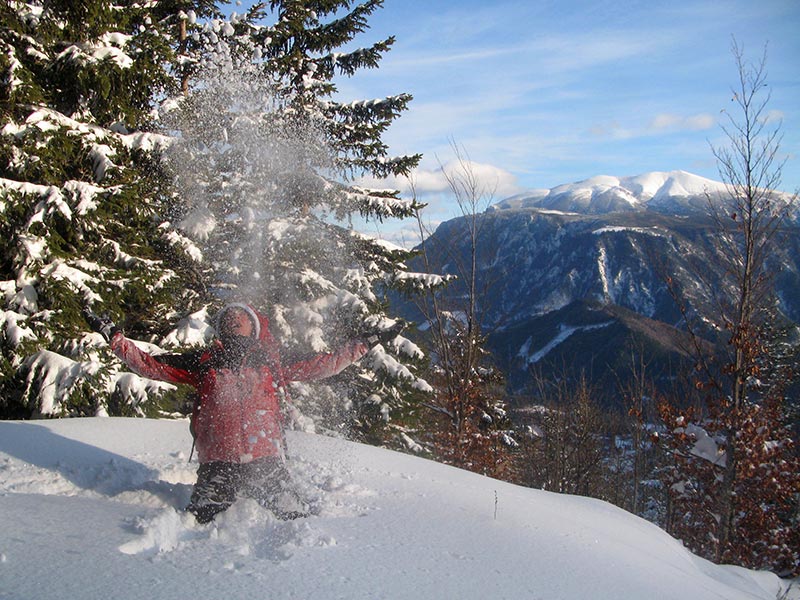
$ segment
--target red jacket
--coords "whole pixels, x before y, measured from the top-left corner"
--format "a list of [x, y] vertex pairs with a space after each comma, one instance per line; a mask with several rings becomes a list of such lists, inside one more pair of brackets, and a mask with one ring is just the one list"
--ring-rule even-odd
[[227, 349], [218, 341], [203, 350], [181, 354], [151, 355], [141, 350], [119, 332], [111, 339], [111, 347], [117, 356], [139, 375], [168, 382], [193, 385], [198, 391], [192, 417], [200, 464], [215, 461], [245, 463], [260, 458], [282, 455], [284, 442], [283, 423], [280, 402], [286, 382], [318, 380], [335, 375], [364, 355], [368, 349], [363, 342], [351, 342], [332, 354], [320, 354], [287, 367], [282, 367], [274, 340], [270, 334], [266, 318], [259, 314], [261, 336], [245, 349], [234, 351]]

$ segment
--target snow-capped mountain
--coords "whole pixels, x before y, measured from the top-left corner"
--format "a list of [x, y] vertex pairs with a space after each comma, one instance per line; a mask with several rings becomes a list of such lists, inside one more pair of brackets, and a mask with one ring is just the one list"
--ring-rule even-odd
[[704, 208], [709, 197], [713, 198], [726, 191], [725, 184], [682, 171], [652, 172], [630, 177], [597, 176], [575, 183], [560, 185], [549, 190], [536, 190], [511, 197], [491, 207], [489, 211], [520, 208], [534, 208], [586, 214], [603, 214], [618, 212], [638, 211], [648, 209], [668, 213], [682, 213], [688, 208]]
[[[665, 327], [681, 329], [681, 312], [666, 281], [669, 277], [676, 292], [701, 313], [713, 310], [728, 288], [722, 269], [724, 251], [718, 243], [717, 228], [708, 213], [709, 202], [718, 202], [725, 184], [675, 170], [621, 178], [604, 176], [506, 199], [480, 215], [481, 238], [478, 250], [478, 288], [488, 290], [480, 300], [486, 331], [500, 331], [489, 341], [514, 387], [523, 388], [531, 365], [548, 363], [588, 365], [596, 376], [618, 367], [631, 347], [648, 348], [662, 356], [665, 364], [683, 360], [676, 338], [666, 343]], [[793, 322], [800, 321], [800, 228], [786, 236], [778, 249], [767, 260], [777, 286], [781, 312]], [[468, 219], [458, 218], [443, 223], [423, 245], [434, 272], [459, 275], [458, 265], [469, 265]], [[465, 290], [456, 283], [450, 291], [456, 303]], [[610, 335], [617, 341], [608, 346]], [[796, 219], [787, 227], [798, 227]], [[697, 279], [702, 272], [703, 286]]]

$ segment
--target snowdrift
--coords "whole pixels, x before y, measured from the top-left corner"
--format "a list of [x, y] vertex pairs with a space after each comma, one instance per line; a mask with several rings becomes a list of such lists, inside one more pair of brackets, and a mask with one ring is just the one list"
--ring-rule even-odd
[[[241, 500], [213, 523], [202, 527], [180, 510], [188, 500], [196, 466], [186, 461], [191, 442], [186, 422], [110, 418], [0, 423], [0, 598], [7, 600], [168, 598], [433, 599], [453, 598], [632, 599], [777, 599], [789, 585], [771, 574], [712, 564], [693, 555], [658, 528], [607, 503], [518, 487], [410, 456], [312, 434], [289, 432], [291, 466], [299, 486], [314, 504], [316, 515], [285, 523], [251, 501]], [[787, 597], [800, 599], [800, 592], [792, 588]]]

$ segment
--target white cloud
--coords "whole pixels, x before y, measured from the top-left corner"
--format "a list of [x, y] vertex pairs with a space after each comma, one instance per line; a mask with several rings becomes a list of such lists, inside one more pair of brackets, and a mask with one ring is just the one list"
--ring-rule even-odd
[[452, 195], [451, 181], [463, 181], [467, 176], [475, 181], [474, 189], [480, 197], [500, 199], [518, 193], [520, 189], [515, 175], [504, 169], [493, 165], [467, 160], [452, 159], [435, 169], [418, 168], [412, 174], [410, 179], [394, 177], [381, 180], [366, 178], [359, 180], [358, 184], [367, 187], [399, 189], [403, 194], [410, 194], [413, 190], [419, 198], [435, 195]]
[[[464, 210], [484, 211], [490, 205], [522, 191], [515, 175], [506, 170], [493, 165], [467, 160], [454, 159], [436, 168], [417, 168], [409, 178], [392, 177], [385, 179], [363, 178], [357, 181], [358, 185], [370, 188], [399, 190], [404, 197], [414, 197], [426, 205], [420, 216], [427, 237], [441, 222], [460, 216], [462, 209], [448, 179], [461, 182], [466, 176], [474, 181], [475, 198], [468, 197], [469, 192], [460, 198], [468, 203]], [[409, 249], [420, 242], [419, 224], [413, 218], [399, 221], [395, 220], [360, 222], [356, 226], [357, 230], [374, 235]], [[474, 199], [475, 207], [469, 206]]]
[[[381, 231], [379, 237], [385, 240], [403, 248], [411, 249], [418, 245], [422, 242], [419, 226], [415, 223], [410, 223], [394, 229], [387, 227]], [[425, 239], [429, 236], [431, 231], [434, 231], [439, 222], [433, 224], [426, 224], [424, 233]]]
[[682, 130], [697, 131], [710, 129], [716, 125], [717, 121], [714, 115], [708, 113], [704, 113], [688, 116], [684, 116], [667, 113], [662, 113], [655, 116], [650, 123], [650, 129], [659, 130]]
[[785, 116], [784, 112], [780, 110], [773, 109], [768, 111], [764, 118], [764, 124], [780, 124], [784, 120]]
[[588, 131], [593, 136], [613, 139], [618, 140], [624, 140], [631, 139], [637, 136], [636, 132], [630, 128], [624, 127], [617, 121], [613, 121], [605, 124], [597, 124], [590, 127]]
[[667, 43], [673, 43], [666, 36], [629, 33], [621, 36], [619, 31], [595, 31], [591, 32], [576, 32], [544, 35], [530, 44], [530, 55], [539, 57], [540, 65], [550, 74], [571, 71], [584, 72], [596, 69], [602, 65], [619, 64], [628, 59], [648, 54]]

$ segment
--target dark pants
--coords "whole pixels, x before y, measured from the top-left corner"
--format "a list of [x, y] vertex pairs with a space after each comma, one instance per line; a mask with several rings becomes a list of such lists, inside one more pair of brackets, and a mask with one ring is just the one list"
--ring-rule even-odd
[[209, 462], [200, 465], [197, 472], [197, 481], [194, 487], [190, 502], [186, 510], [194, 514], [199, 523], [208, 523], [219, 513], [231, 506], [238, 497], [248, 497], [254, 499], [282, 519], [290, 519], [307, 516], [308, 507], [291, 485], [290, 476], [281, 459], [276, 457], [259, 459], [248, 463]]

